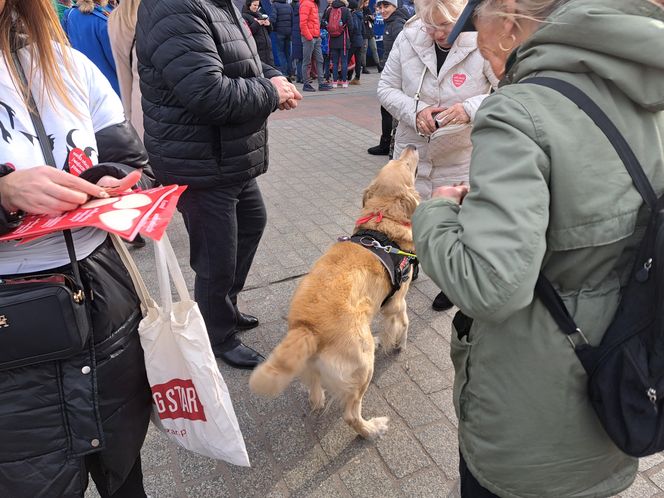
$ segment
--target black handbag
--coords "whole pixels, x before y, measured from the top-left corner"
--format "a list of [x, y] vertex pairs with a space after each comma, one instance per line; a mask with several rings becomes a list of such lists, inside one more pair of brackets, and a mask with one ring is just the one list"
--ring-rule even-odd
[[588, 375], [588, 392], [590, 401], [602, 425], [617, 447], [627, 454], [637, 457], [646, 456], [664, 450], [664, 262], [658, 259], [664, 256], [664, 196], [658, 197], [633, 151], [619, 131], [602, 110], [582, 91], [570, 84], [553, 78], [536, 77], [520, 82], [547, 86], [567, 97], [586, 113], [605, 134], [622, 160], [633, 182], [649, 211], [649, 221], [645, 233], [636, 250], [635, 260], [628, 282], [622, 292], [620, 303], [612, 321], [599, 344], [590, 344], [567, 310], [561, 298], [547, 278], [541, 272], [536, 284], [535, 292], [567, 338]]
[[[91, 334], [91, 322], [86, 303], [87, 299], [81, 278], [70, 229], [63, 232], [67, 248], [73, 276], [62, 273], [48, 273], [32, 275], [21, 275], [14, 278], [0, 280], [0, 370], [4, 370], [49, 361], [67, 358], [83, 350]], [[47, 135], [44, 128], [32, 95], [30, 95], [30, 113], [46, 163], [55, 167], [55, 162]], [[17, 56], [13, 53], [14, 60], [23, 83], [27, 86], [27, 81]]]

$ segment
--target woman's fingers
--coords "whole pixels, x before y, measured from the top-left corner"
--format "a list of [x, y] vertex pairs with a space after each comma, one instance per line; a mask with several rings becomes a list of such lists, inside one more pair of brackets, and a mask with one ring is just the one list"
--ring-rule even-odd
[[41, 166], [17, 171], [2, 178], [0, 185], [0, 191], [3, 207], [9, 210], [21, 210], [35, 214], [56, 214], [73, 209], [86, 202], [90, 196], [94, 197], [107, 198], [108, 194], [100, 187], [68, 173], [49, 166]]
[[93, 197], [104, 198], [109, 197], [108, 193], [102, 188], [81, 178], [63, 171], [54, 168], [50, 168], [50, 178], [53, 182], [73, 190], [81, 192]]

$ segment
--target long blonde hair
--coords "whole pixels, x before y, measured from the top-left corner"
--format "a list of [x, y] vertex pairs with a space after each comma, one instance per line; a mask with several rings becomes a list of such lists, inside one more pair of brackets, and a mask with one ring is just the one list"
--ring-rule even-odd
[[113, 11], [109, 17], [109, 23], [112, 22], [118, 23], [123, 31], [134, 32], [137, 24], [137, 14], [140, 3], [140, 0], [122, 0], [119, 4]]
[[[71, 112], [78, 113], [68, 95], [68, 91], [62, 75], [63, 68], [71, 74], [73, 69], [68, 54], [68, 41], [61, 27], [55, 10], [49, 0], [7, 0], [4, 8], [0, 14], [0, 51], [9, 70], [11, 78], [27, 106], [29, 106], [30, 88], [35, 68], [39, 68], [42, 75], [42, 94], [46, 94], [51, 102], [61, 101]], [[27, 42], [25, 47], [29, 50], [31, 64], [29, 68], [24, 68], [28, 82], [27, 86], [22, 82], [11, 54], [23, 41]]]

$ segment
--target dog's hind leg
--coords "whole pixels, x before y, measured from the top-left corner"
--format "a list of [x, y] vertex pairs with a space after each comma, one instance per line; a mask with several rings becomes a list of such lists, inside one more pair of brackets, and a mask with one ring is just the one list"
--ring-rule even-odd
[[406, 345], [409, 323], [407, 312], [407, 305], [405, 299], [405, 291], [403, 288], [381, 309], [384, 316], [384, 328], [381, 334], [380, 342], [385, 351], [389, 352], [393, 350], [397, 351], [405, 349]]
[[363, 397], [371, 381], [373, 374], [373, 352], [371, 352], [370, 357], [366, 366], [360, 368], [355, 371], [353, 377], [358, 381], [349, 386], [343, 397], [344, 412], [343, 417], [345, 422], [353, 428], [358, 434], [367, 439], [374, 439], [385, 434], [388, 428], [389, 417], [377, 417], [367, 420], [363, 419], [361, 412]]
[[325, 393], [322, 387], [320, 377], [318, 370], [313, 367], [308, 367], [303, 372], [301, 376], [301, 380], [308, 389], [309, 393], [309, 401], [312, 411], [317, 411], [322, 409], [325, 404]]

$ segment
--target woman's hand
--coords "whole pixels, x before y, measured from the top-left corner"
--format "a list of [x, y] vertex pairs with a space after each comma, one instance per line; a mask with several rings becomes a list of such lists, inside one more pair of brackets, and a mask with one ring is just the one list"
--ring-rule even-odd
[[450, 186], [445, 186], [439, 187], [434, 190], [432, 194], [432, 198], [445, 198], [450, 200], [458, 204], [462, 204], [463, 200], [470, 189], [468, 185], [460, 184], [462, 185]]
[[88, 201], [89, 197], [102, 198], [109, 198], [108, 192], [98, 186], [69, 173], [50, 166], [39, 166], [33, 168], [18, 170], [0, 178], [0, 200], [3, 208], [9, 212], [20, 210], [33, 214], [59, 215], [67, 211], [73, 210]]
[[470, 122], [470, 118], [466, 112], [464, 108], [462, 103], [458, 103], [448, 108], [443, 108], [441, 113], [435, 117], [438, 119], [439, 127], [442, 127], [448, 124], [465, 124]]
[[416, 125], [418, 133], [427, 136], [431, 135], [436, 129], [436, 124], [433, 116], [446, 109], [439, 107], [427, 107], [417, 113], [416, 120]]

